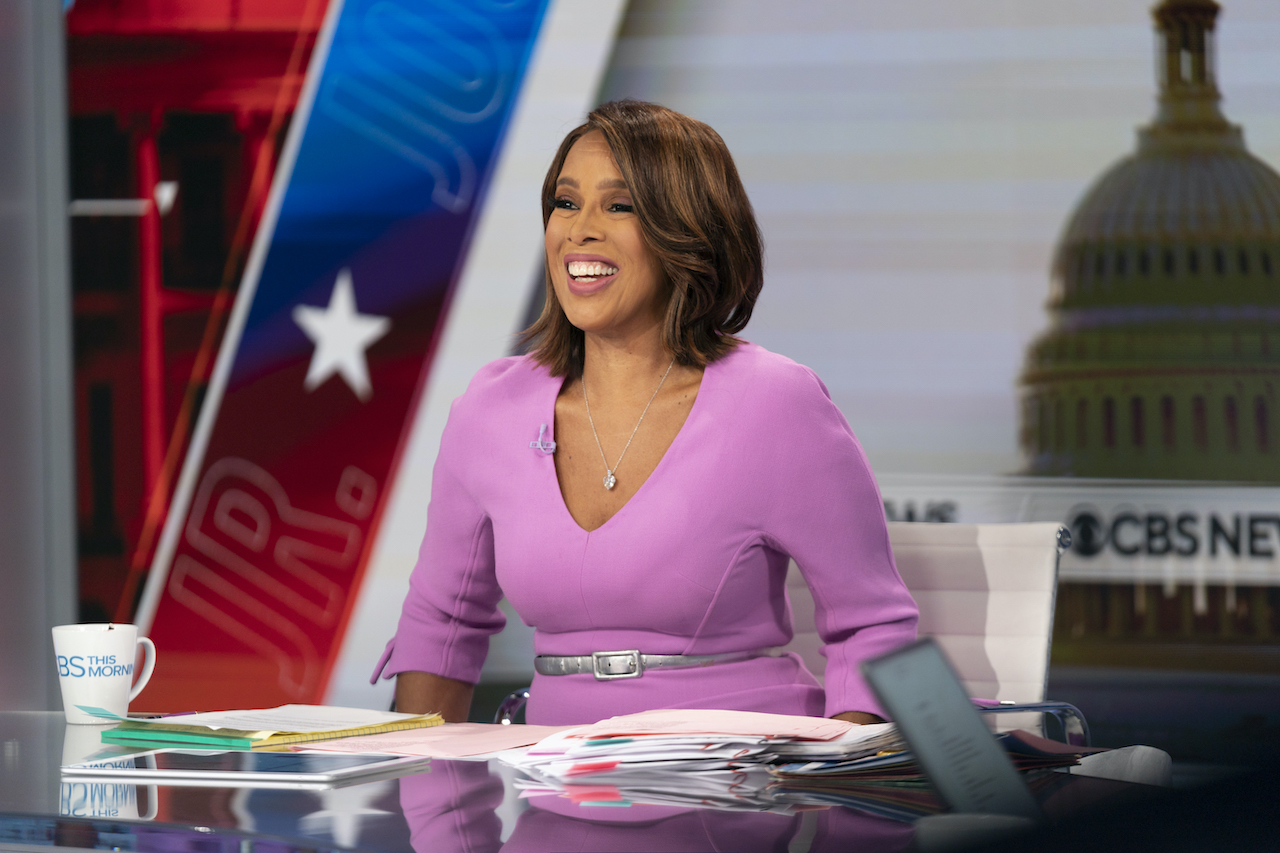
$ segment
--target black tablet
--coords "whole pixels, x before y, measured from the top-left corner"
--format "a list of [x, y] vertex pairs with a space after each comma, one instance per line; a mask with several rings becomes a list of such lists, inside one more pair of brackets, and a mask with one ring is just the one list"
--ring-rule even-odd
[[955, 811], [965, 813], [990, 813], [1040, 819], [1039, 807], [1005, 751], [986, 726], [938, 644], [931, 638], [925, 638], [864, 663], [861, 671], [907, 741], [937, 794]]

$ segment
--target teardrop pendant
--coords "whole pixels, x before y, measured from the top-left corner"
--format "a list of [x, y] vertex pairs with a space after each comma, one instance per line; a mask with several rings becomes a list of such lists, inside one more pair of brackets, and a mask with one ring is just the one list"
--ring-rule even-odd
[[[584, 405], [590, 426], [603, 462], [607, 468], [603, 483], [606, 490], [612, 490], [617, 482], [613, 469], [607, 469], [608, 461], [594, 424], [584, 375], [582, 382]], [[621, 463], [649, 409], [674, 365], [674, 355], [672, 359], [636, 423], [615, 465], [615, 469]]]

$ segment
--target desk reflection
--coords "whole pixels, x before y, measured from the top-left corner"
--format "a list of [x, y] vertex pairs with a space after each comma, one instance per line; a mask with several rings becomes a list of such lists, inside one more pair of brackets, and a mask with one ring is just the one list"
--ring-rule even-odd
[[838, 808], [789, 815], [785, 814], [641, 805], [618, 807], [579, 805], [558, 796], [531, 797], [505, 844], [502, 840], [502, 823], [495, 811], [503, 799], [504, 785], [485, 762], [433, 761], [429, 772], [400, 779], [401, 805], [415, 853], [534, 853], [569, 850], [620, 853], [686, 853], [727, 850], [770, 853], [804, 849], [832, 853], [855, 849], [869, 853], [891, 853], [908, 848], [914, 832], [909, 824]]
[[[63, 779], [60, 784], [59, 801], [59, 814], [63, 816], [153, 821], [157, 816], [158, 798], [156, 785], [149, 786], [98, 780], [78, 779], [70, 781]], [[101, 738], [102, 731], [113, 724], [99, 725], [67, 725], [64, 734], [62, 756], [62, 765], [84, 763], [96, 767], [133, 767], [133, 757], [120, 757], [115, 750], [104, 748]], [[140, 798], [146, 806], [140, 809], [139, 804]]]

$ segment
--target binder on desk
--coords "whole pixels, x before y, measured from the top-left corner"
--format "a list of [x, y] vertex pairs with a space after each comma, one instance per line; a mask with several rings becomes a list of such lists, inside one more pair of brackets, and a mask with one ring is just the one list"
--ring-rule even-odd
[[[416, 715], [360, 709], [306, 705], [286, 705], [270, 709], [214, 712], [149, 719], [123, 719], [102, 713], [95, 715], [119, 720], [119, 725], [102, 733], [102, 742], [117, 745], [153, 748], [166, 745], [178, 745], [225, 749], [262, 749], [435, 726], [443, 723], [443, 718], [436, 714]], [[92, 713], [98, 709], [85, 709]]]

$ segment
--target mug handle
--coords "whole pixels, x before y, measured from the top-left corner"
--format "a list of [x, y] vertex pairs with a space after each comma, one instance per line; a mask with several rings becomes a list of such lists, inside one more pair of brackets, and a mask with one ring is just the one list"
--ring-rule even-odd
[[154, 644], [148, 637], [139, 637], [137, 641], [138, 645], [142, 646], [144, 651], [144, 661], [142, 671], [136, 683], [132, 688], [129, 695], [130, 703], [142, 691], [148, 682], [153, 672], [156, 660], [156, 649]]

